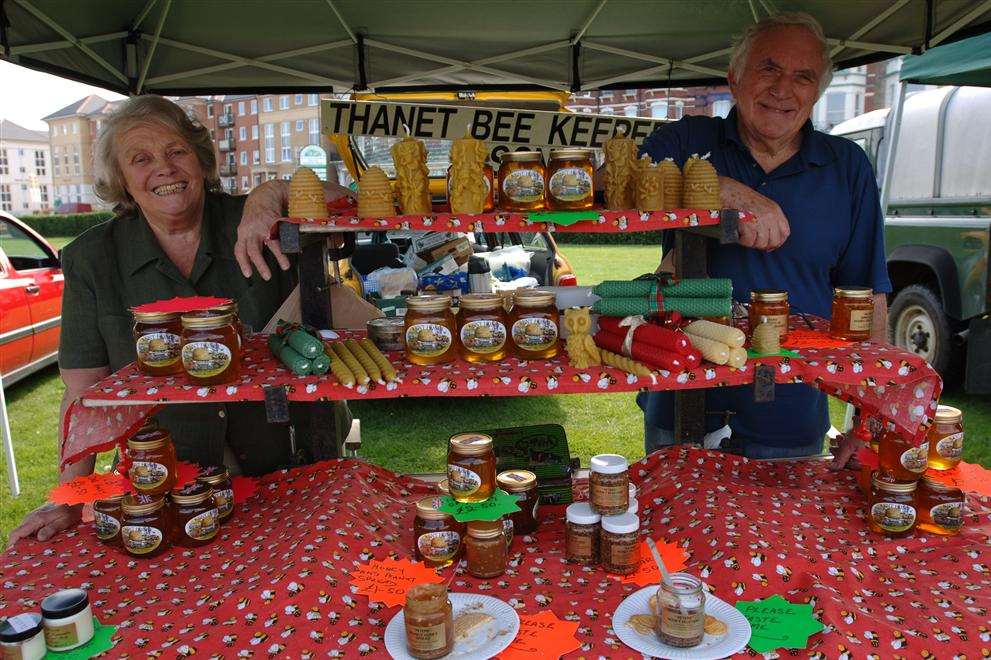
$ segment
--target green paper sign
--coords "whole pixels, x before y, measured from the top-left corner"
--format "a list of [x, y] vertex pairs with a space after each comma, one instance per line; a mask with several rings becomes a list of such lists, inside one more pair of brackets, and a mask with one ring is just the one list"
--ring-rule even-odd
[[94, 617], [93, 621], [94, 629], [94, 637], [86, 644], [70, 650], [61, 652], [48, 651], [45, 656], [45, 660], [87, 660], [112, 648], [114, 644], [110, 641], [116, 630], [116, 626], [104, 626]]
[[752, 349], [748, 349], [747, 354], [749, 358], [771, 357], [775, 357], [779, 356], [784, 357], [801, 358], [800, 354], [794, 351], [787, 349], [781, 349], [776, 353], [757, 353]]
[[811, 604], [792, 604], [779, 595], [774, 595], [766, 599], [754, 601], [738, 601], [735, 607], [749, 620], [752, 630], [749, 646], [758, 653], [765, 653], [779, 648], [792, 649], [807, 648], [808, 637], [822, 631], [825, 625], [814, 618]]
[[549, 212], [532, 212], [528, 214], [529, 220], [535, 222], [543, 222], [563, 226], [569, 226], [584, 220], [598, 220], [600, 213], [597, 211], [553, 211]]
[[458, 502], [449, 496], [443, 496], [438, 510], [450, 514], [459, 522], [465, 522], [478, 520], [489, 521], [498, 520], [501, 516], [522, 510], [517, 506], [517, 498], [500, 489], [496, 489], [493, 495], [487, 500], [475, 503], [466, 503]]

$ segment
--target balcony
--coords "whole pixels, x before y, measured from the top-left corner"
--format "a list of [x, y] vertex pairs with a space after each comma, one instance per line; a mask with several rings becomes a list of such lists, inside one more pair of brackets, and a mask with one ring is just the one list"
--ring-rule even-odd
[[235, 118], [233, 114], [221, 114], [217, 116], [218, 126], [223, 127], [233, 127], [235, 122]]
[[236, 150], [236, 143], [235, 139], [231, 138], [227, 138], [225, 139], [219, 140], [218, 145], [220, 152], [232, 152]]
[[237, 175], [237, 167], [236, 163], [222, 163], [219, 167], [220, 176], [231, 177]]

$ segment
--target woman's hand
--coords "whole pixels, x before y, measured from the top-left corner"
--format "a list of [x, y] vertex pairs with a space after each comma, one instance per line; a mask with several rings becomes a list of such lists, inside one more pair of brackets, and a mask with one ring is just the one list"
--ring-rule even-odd
[[50, 539], [60, 532], [74, 526], [80, 522], [83, 504], [75, 505], [55, 504], [47, 503], [29, 513], [21, 524], [11, 532], [8, 538], [8, 543], [12, 546], [17, 543], [20, 539], [34, 536], [39, 541], [43, 542]]
[[288, 258], [282, 253], [278, 239], [272, 237], [272, 228], [283, 214], [283, 210], [288, 204], [289, 182], [278, 180], [270, 180], [254, 188], [248, 196], [237, 232], [237, 242], [235, 248], [235, 256], [245, 278], [251, 277], [253, 267], [264, 280], [271, 279], [271, 271], [262, 252], [266, 248], [272, 252], [282, 270], [288, 270], [290, 266]]
[[752, 221], [739, 223], [739, 244], [745, 247], [750, 247], [765, 251], [771, 251], [781, 246], [790, 235], [789, 223], [780, 207], [776, 202], [733, 179], [726, 177], [719, 177], [721, 202], [725, 208], [733, 208], [752, 213], [756, 218]]

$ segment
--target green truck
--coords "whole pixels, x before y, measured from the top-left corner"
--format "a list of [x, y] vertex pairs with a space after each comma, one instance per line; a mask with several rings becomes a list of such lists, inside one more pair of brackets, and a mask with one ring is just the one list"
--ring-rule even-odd
[[991, 330], [987, 316], [991, 308], [988, 261], [991, 230], [991, 101], [991, 88], [946, 86], [910, 94], [905, 98], [901, 127], [890, 182], [881, 181], [890, 130], [889, 109], [875, 110], [837, 125], [831, 132], [851, 139], [864, 149], [879, 175], [879, 184], [890, 185], [885, 231], [888, 270], [894, 290], [889, 297], [889, 335], [892, 342], [926, 358], [950, 384], [966, 373], [965, 388], [972, 393], [991, 393]]

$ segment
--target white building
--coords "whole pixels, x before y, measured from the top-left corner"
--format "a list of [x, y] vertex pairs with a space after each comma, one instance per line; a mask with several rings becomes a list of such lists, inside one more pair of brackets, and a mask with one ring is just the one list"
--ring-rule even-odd
[[814, 125], [819, 130], [826, 131], [838, 124], [863, 113], [865, 97], [868, 88], [867, 81], [867, 66], [860, 66], [835, 72], [831, 83], [815, 106], [811, 118]]
[[26, 215], [51, 211], [53, 190], [49, 139], [48, 132], [30, 130], [5, 119], [0, 121], [0, 209], [16, 215]]

